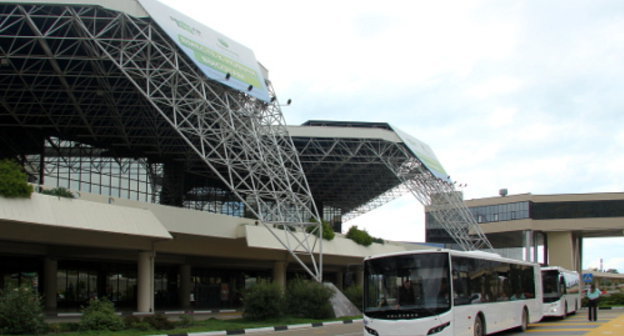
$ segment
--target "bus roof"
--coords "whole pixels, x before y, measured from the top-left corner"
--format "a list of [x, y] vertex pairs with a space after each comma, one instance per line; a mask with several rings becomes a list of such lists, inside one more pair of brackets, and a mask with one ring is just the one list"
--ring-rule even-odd
[[491, 260], [496, 261], [502, 261], [519, 264], [529, 265], [533, 266], [537, 266], [538, 264], [530, 262], [514, 259], [503, 257], [495, 253], [488, 252], [482, 251], [460, 251], [448, 249], [440, 248], [434, 248], [436, 249], [417, 250], [396, 252], [377, 255], [365, 257], [365, 261], [381, 258], [398, 256], [405, 255], [419, 254], [440, 253], [449, 253], [454, 256], [461, 256], [474, 258]]
[[541, 269], [543, 271], [547, 271], [556, 270], [561, 272], [576, 273], [578, 274], [578, 272], [574, 270], [570, 270], [562, 267], [560, 266], [542, 266]]

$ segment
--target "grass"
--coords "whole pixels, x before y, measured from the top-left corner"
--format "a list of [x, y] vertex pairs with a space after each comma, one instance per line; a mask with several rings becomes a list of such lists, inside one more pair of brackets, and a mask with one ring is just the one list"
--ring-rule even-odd
[[214, 331], [229, 330], [237, 330], [253, 328], [314, 323], [319, 322], [338, 321], [354, 319], [358, 319], [362, 316], [354, 316], [331, 319], [320, 320], [300, 318], [286, 317], [278, 319], [259, 321], [251, 321], [243, 318], [226, 320], [221, 320], [213, 318], [199, 321], [194, 321], [191, 326], [183, 327], [167, 330], [157, 330], [153, 329], [147, 330], [137, 330], [131, 329], [119, 331], [81, 331], [49, 333], [44, 335], [81, 336], [135, 336], [156, 335], [179, 334], [190, 332]]

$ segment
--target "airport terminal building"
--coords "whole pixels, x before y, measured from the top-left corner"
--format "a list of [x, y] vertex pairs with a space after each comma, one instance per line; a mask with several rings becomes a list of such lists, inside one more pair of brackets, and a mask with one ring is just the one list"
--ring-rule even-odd
[[[426, 200], [428, 193], [449, 194], [453, 187], [429, 146], [384, 122], [309, 121], [299, 126], [286, 126], [266, 69], [255, 60], [252, 51], [154, 0], [116, 1], [12, 1], [0, 0], [0, 158], [18, 161], [36, 190], [29, 199], [0, 198], [0, 286], [34, 285], [44, 297], [47, 311], [76, 311], [92, 297], [108, 296], [119, 309], [142, 312], [170, 309], [217, 309], [241, 307], [241, 292], [261, 279], [270, 279], [284, 286], [289, 278], [309, 275], [343, 288], [362, 281], [361, 262], [367, 255], [424, 248], [416, 244], [389, 242], [361, 246], [339, 234], [331, 242], [317, 237], [314, 230], [323, 219], [340, 232], [344, 221], [364, 213], [410, 191]], [[70, 190], [74, 198], [44, 194], [59, 187]]]
[[[620, 237], [624, 234], [624, 193], [614, 192], [567, 194], [522, 194], [508, 195], [505, 189], [501, 189], [499, 196], [465, 200], [466, 205], [494, 247], [500, 252], [514, 258], [527, 260], [549, 265], [556, 265], [582, 273], [582, 264], [583, 238]], [[427, 213], [426, 220], [426, 242], [453, 244], [451, 237]]]

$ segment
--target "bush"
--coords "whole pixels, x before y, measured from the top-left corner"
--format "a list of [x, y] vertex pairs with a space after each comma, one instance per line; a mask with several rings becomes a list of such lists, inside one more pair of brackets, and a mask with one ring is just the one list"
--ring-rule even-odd
[[326, 287], [322, 284], [312, 280], [296, 279], [289, 282], [286, 297], [286, 306], [289, 315], [300, 317], [318, 319], [334, 317], [334, 313], [330, 302], [333, 292], [330, 288]]
[[346, 235], [346, 237], [352, 240], [358, 244], [365, 246], [370, 246], [373, 242], [373, 237], [370, 236], [366, 230], [359, 230], [357, 226], [352, 226], [349, 230]]
[[[322, 221], [323, 239], [330, 241], [333, 240], [335, 236], [335, 232], [334, 232], [332, 227], [329, 222], [328, 222], [324, 220]], [[314, 231], [315, 234], [318, 238], [319, 234], [319, 230], [317, 230], [317, 227], [318, 226], [315, 225], [307, 227], [306, 231], [309, 233]], [[317, 223], [316, 219], [311, 221]]]
[[70, 191], [62, 187], [56, 187], [58, 188], [40, 190], [42, 194], [43, 194], [60, 197], [71, 198], [75, 198], [74, 194]]
[[614, 293], [607, 296], [601, 296], [600, 301], [600, 306], [624, 306], [624, 293]]
[[32, 185], [28, 184], [28, 177], [19, 164], [12, 160], [5, 159], [0, 161], [0, 195], [9, 198], [29, 198], [33, 191]]
[[123, 318], [123, 321], [126, 329], [133, 329], [143, 331], [149, 330], [152, 326], [147, 322], [142, 320], [140, 317], [132, 315], [128, 315]]
[[47, 329], [44, 321], [42, 304], [39, 295], [31, 288], [23, 286], [19, 288], [7, 289], [0, 294], [0, 334], [23, 334], [27, 333], [32, 334], [38, 334], [43, 332]]
[[143, 320], [143, 321], [148, 323], [152, 328], [159, 330], [167, 330], [172, 329], [174, 328], [174, 324], [170, 321], [167, 318], [164, 314], [159, 313], [154, 315], [146, 316]]
[[280, 317], [282, 313], [283, 299], [282, 290], [278, 284], [265, 281], [261, 281], [254, 286], [244, 291], [243, 298], [244, 311], [243, 316], [248, 319], [253, 320], [263, 320]]
[[82, 310], [83, 314], [80, 323], [79, 330], [103, 330], [118, 331], [124, 329], [124, 323], [121, 317], [116, 314], [113, 303], [106, 298], [99, 299], [95, 298], [89, 301], [89, 305]]
[[372, 240], [374, 243], [378, 243], [383, 245], [384, 243], [385, 245], [385, 240], [381, 238], [374, 238], [374, 236]]
[[194, 321], [194, 318], [192, 314], [188, 313], [179, 316], [179, 320], [178, 324], [183, 327], [187, 327], [192, 325]]
[[356, 285], [354, 285], [349, 287], [344, 290], [344, 294], [361, 312], [362, 310], [363, 290], [362, 286]]

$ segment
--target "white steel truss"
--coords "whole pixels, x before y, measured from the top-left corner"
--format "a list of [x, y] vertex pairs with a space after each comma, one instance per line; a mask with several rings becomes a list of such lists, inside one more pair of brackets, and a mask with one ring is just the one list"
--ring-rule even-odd
[[[27, 123], [43, 117], [59, 135], [77, 121], [84, 125], [81, 135], [98, 141], [112, 135], [110, 124], [103, 128], [101, 119], [104, 112], [118, 124], [116, 139], [120, 148], [148, 147], [151, 142], [157, 144], [154, 156], [169, 153], [184, 157], [194, 156], [204, 163], [203, 167], [195, 165], [198, 174], [207, 169], [232, 191], [290, 253], [293, 258], [315, 279], [322, 280], [322, 238], [321, 221], [295, 148], [287, 132], [284, 119], [277, 100], [267, 103], [207, 79], [162, 31], [152, 21], [95, 6], [36, 4], [0, 4], [0, 38], [11, 41], [0, 46], [4, 64], [16, 74], [25, 72], [28, 76], [1, 77], [0, 84], [9, 87], [20, 84], [24, 92], [0, 99], [0, 103], [13, 119]], [[50, 116], [60, 106], [67, 106], [72, 115]], [[50, 101], [57, 100], [55, 90], [62, 91], [64, 99], [49, 106]], [[271, 230], [275, 223], [290, 226], [289, 230]], [[31, 97], [25, 108], [21, 105], [24, 95]], [[95, 109], [102, 101], [107, 103], [104, 111]], [[145, 128], [154, 129], [147, 141]], [[147, 121], [135, 116], [149, 114]], [[50, 115], [41, 115], [41, 111], [50, 111]]]
[[[366, 138], [295, 138], [294, 139], [300, 153], [302, 163], [308, 176], [335, 176], [340, 172], [339, 176], [347, 176], [360, 182], [329, 180], [325, 181], [321, 178], [311, 178], [314, 194], [318, 195], [323, 193], [338, 194], [338, 190], [349, 189], [342, 198], [334, 200], [330, 205], [344, 209], [343, 221], [352, 219], [408, 192], [412, 193], [420, 203], [429, 208], [429, 212], [459, 246], [462, 250], [491, 250], [492, 246], [476, 221], [464, 203], [461, 194], [455, 190], [454, 185], [435, 177], [402, 143]], [[357, 199], [357, 194], [366, 195], [379, 195], [369, 200]]]

